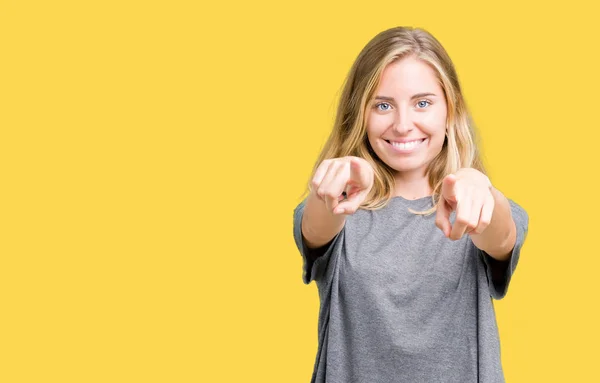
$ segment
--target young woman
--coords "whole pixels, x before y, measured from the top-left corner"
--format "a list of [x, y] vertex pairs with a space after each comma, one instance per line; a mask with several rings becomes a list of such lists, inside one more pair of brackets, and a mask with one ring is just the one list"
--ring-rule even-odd
[[306, 285], [315, 279], [319, 291], [318, 346], [312, 382], [342, 383], [357, 382], [503, 382], [499, 336], [492, 299], [501, 299], [505, 296], [528, 230], [528, 215], [521, 207], [494, 188], [482, 167], [470, 118], [453, 64], [445, 50], [432, 35], [421, 29], [398, 27], [381, 32], [364, 47], [350, 70], [341, 97], [333, 130], [316, 164], [308, 188], [308, 196], [294, 209], [294, 238], [303, 259], [303, 281]]

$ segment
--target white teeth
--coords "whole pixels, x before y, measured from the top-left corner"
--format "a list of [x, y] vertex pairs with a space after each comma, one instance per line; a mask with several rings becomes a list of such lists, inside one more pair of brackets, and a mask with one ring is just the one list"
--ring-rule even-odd
[[416, 140], [418, 141], [414, 141], [403, 143], [394, 142], [390, 141], [391, 144], [396, 147], [403, 150], [408, 150], [412, 149], [418, 145], [421, 141], [422, 140]]

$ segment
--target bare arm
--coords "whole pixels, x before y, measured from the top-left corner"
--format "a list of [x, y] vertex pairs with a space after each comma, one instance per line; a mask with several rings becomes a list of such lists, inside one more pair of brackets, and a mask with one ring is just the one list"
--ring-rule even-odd
[[516, 227], [512, 217], [509, 201], [500, 191], [492, 187], [491, 191], [495, 202], [491, 221], [488, 227], [480, 234], [471, 234], [471, 238], [476, 247], [484, 251], [497, 261], [503, 261], [508, 260], [516, 241]]
[[346, 215], [342, 214], [333, 214], [327, 207], [325, 202], [318, 198], [314, 191], [308, 195], [302, 218], [302, 234], [306, 244], [310, 248], [318, 248], [330, 242], [342, 229], [346, 220]]

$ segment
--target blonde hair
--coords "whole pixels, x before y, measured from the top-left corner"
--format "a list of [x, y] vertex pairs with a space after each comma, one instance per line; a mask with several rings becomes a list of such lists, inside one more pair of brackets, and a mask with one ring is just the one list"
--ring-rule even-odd
[[[454, 66], [449, 56], [441, 44], [428, 32], [420, 28], [404, 27], [396, 27], [384, 31], [375, 36], [362, 50], [353, 64], [344, 82], [332, 131], [321, 152], [312, 172], [313, 176], [320, 163], [327, 159], [349, 156], [355, 156], [363, 158], [371, 164], [374, 170], [374, 183], [370, 193], [359, 208], [374, 210], [382, 208], [391, 200], [394, 189], [394, 170], [377, 157], [368, 140], [366, 130], [367, 109], [374, 94], [380, 83], [382, 72], [388, 64], [405, 57], [412, 55], [430, 65], [437, 74], [439, 83], [444, 91], [447, 105], [447, 135], [441, 151], [428, 165], [427, 172], [429, 183], [433, 191], [432, 199], [434, 207], [426, 211], [413, 213], [427, 215], [433, 213], [438, 202], [442, 182], [444, 177], [464, 167], [471, 167], [485, 173], [475, 138], [475, 130], [463, 96]], [[310, 179], [306, 190], [311, 191]]]

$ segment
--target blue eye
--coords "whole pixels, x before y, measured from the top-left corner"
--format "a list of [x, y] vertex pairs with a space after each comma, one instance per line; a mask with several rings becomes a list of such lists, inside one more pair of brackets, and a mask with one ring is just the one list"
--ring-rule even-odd
[[420, 108], [424, 108], [432, 103], [426, 100], [422, 100], [417, 103], [417, 104]]
[[[379, 106], [384, 105], [390, 106], [389, 104], [384, 102], [385, 103], [382, 103], [376, 104], [376, 107], [379, 108]], [[385, 109], [378, 109], [384, 111], [390, 110], [387, 108]]]

